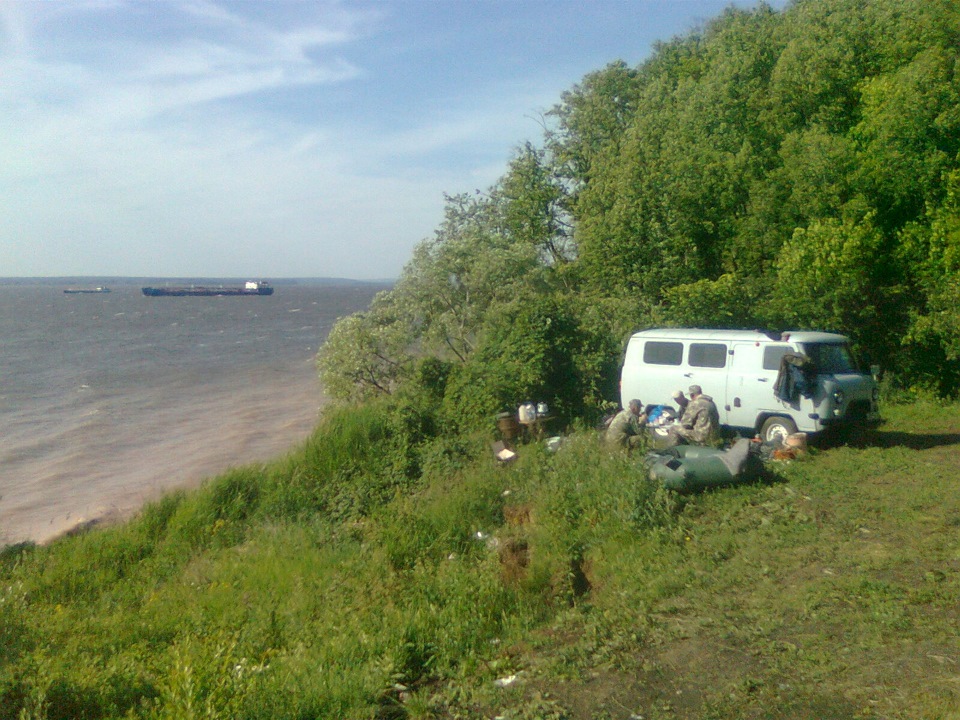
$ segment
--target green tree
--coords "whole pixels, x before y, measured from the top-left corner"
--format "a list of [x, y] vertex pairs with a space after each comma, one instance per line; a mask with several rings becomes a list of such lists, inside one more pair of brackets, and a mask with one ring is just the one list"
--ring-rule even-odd
[[494, 202], [501, 205], [504, 228], [514, 242], [537, 248], [544, 262], [556, 268], [569, 263], [575, 256], [572, 235], [572, 220], [569, 215], [569, 198], [550, 155], [545, 149], [536, 149], [529, 142], [522, 147], [492, 194]]
[[[830, 219], [814, 222], [807, 228], [798, 228], [790, 241], [782, 250], [777, 262], [776, 284], [767, 304], [768, 318], [776, 325], [798, 329], [831, 330], [848, 334], [873, 357], [882, 357], [884, 344], [889, 341], [890, 323], [883, 310], [891, 305], [889, 296], [896, 290], [877, 283], [876, 278], [882, 258], [883, 237], [869, 216], [858, 222]], [[891, 323], [895, 329], [900, 322]]]
[[750, 190], [776, 157], [769, 137], [758, 120], [765, 105], [765, 89], [776, 60], [775, 14], [765, 7], [753, 12], [731, 10], [702, 32], [658, 48], [658, 54], [637, 73], [636, 107], [620, 143], [608, 143], [596, 156], [591, 177], [587, 178], [575, 206], [582, 272], [592, 285], [610, 292], [657, 294], [661, 288], [717, 277], [730, 270], [728, 244], [739, 228], [738, 218], [747, 211]]
[[579, 416], [595, 414], [604, 399], [610, 396], [618, 358], [616, 348], [604, 326], [592, 324], [590, 314], [581, 314], [576, 297], [557, 294], [528, 293], [492, 308], [475, 352], [469, 361], [454, 370], [444, 402], [446, 415], [451, 423], [473, 426], [489, 421], [500, 411], [510, 409], [527, 400], [548, 401], [559, 418], [568, 420]]
[[448, 198], [444, 221], [432, 239], [419, 244], [390, 295], [400, 317], [415, 330], [418, 348], [420, 352], [465, 362], [474, 350], [476, 336], [491, 304], [508, 300], [528, 283], [536, 283], [541, 267], [538, 246], [518, 239], [507, 232], [499, 204], [487, 197], [460, 195]]
[[562, 94], [560, 103], [550, 111], [549, 116], [557, 122], [557, 128], [546, 133], [547, 148], [556, 159], [559, 176], [573, 182], [575, 187], [589, 180], [595, 173], [598, 156], [616, 151], [635, 112], [638, 96], [637, 72], [621, 61], [615, 61], [599, 71], [589, 74], [569, 91]]
[[861, 183], [878, 211], [881, 224], [890, 229], [899, 228], [923, 215], [927, 204], [941, 202], [943, 197], [943, 175], [955, 165], [960, 146], [960, 75], [958, 50], [934, 47], [918, 53], [911, 62], [892, 72], [866, 80], [862, 87], [863, 104], [862, 119], [852, 131], [860, 146]]
[[411, 350], [413, 343], [413, 334], [408, 324], [394, 311], [392, 296], [388, 291], [375, 297], [369, 311], [351, 315], [336, 322], [319, 352], [317, 361], [324, 392], [333, 398], [354, 401], [391, 393], [408, 374], [412, 363]]
[[759, 305], [761, 294], [745, 279], [732, 274], [725, 274], [714, 280], [705, 279], [664, 289], [663, 301], [657, 312], [655, 321], [657, 325], [680, 327], [696, 326], [700, 327], [731, 328], [755, 326], [762, 315]]
[[948, 177], [945, 204], [933, 212], [929, 224], [917, 224], [905, 231], [901, 259], [912, 271], [916, 292], [926, 301], [914, 311], [911, 324], [904, 337], [905, 357], [901, 360], [907, 375], [915, 377], [946, 395], [956, 395], [960, 390], [960, 171], [955, 170]]

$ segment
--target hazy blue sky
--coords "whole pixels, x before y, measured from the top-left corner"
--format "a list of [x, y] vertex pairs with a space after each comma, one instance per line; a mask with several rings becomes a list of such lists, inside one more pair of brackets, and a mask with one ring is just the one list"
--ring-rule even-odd
[[325, 2], [166, 0], [127, 2], [120, 0], [0, 0], [0, 276], [204, 276], [388, 278], [397, 276], [417, 241], [430, 236], [442, 217], [443, 194], [487, 188], [500, 176], [517, 145], [542, 139], [539, 117], [585, 75], [619, 58], [634, 66], [649, 56], [653, 42], [689, 32], [731, 4], [752, 7], [756, 3], [719, 0], [404, 0]]

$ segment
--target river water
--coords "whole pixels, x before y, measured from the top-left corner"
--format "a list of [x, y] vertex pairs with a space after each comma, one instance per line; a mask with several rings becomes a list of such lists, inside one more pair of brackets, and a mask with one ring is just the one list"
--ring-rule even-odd
[[337, 318], [365, 308], [384, 284], [301, 281], [276, 282], [274, 295], [262, 297], [144, 297], [139, 286], [160, 283], [117, 280], [107, 282], [110, 294], [64, 294], [65, 281], [0, 280], [0, 545], [24, 541], [43, 542], [87, 522], [129, 516], [145, 503], [170, 490], [189, 487], [232, 466], [265, 461], [294, 447], [313, 430], [324, 400], [316, 374], [315, 353]]

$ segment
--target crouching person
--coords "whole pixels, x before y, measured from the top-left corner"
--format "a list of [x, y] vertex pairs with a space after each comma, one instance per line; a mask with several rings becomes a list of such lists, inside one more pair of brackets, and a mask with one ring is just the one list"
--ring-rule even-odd
[[647, 422], [647, 417], [643, 410], [643, 406], [640, 400], [634, 399], [629, 402], [627, 407], [619, 412], [611, 422], [606, 433], [606, 442], [610, 447], [632, 449], [645, 446], [646, 438], [643, 430]]
[[689, 389], [690, 398], [684, 409], [680, 422], [671, 428], [670, 433], [672, 444], [691, 444], [716, 447], [720, 445], [719, 412], [711, 396], [703, 395], [702, 388], [698, 385], [692, 385]]

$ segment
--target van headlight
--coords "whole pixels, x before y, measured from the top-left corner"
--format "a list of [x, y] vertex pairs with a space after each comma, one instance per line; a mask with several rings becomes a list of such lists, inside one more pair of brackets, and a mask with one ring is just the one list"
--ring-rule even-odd
[[843, 390], [838, 390], [833, 393], [833, 397], [836, 405], [839, 406], [843, 405], [845, 397]]
[[878, 403], [880, 398], [880, 393], [879, 388], [875, 387], [874, 386], [872, 393], [872, 398], [874, 402], [874, 403]]

